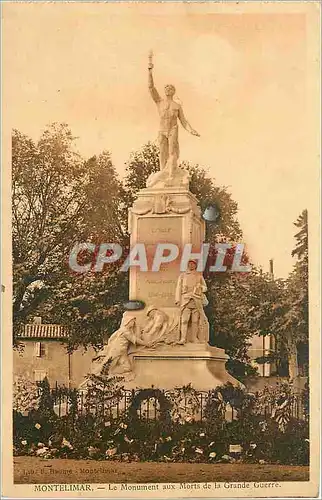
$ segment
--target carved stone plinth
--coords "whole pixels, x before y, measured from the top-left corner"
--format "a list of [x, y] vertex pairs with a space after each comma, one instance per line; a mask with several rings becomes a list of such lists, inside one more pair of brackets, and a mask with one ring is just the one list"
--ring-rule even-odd
[[132, 355], [133, 359], [133, 379], [125, 382], [125, 387], [129, 389], [156, 387], [156, 388], [171, 389], [184, 386], [190, 383], [195, 390], [207, 391], [215, 388], [220, 385], [230, 382], [236, 385], [237, 381], [226, 371], [225, 364], [228, 358], [223, 349], [208, 346], [207, 348], [204, 344], [187, 344], [184, 346], [162, 346], [155, 350], [146, 348], [138, 351]]
[[[239, 386], [238, 381], [228, 374], [225, 365], [228, 358], [223, 349], [208, 346], [209, 325], [203, 309], [206, 290], [206, 283], [195, 269], [183, 274], [180, 268], [182, 253], [186, 244], [190, 244], [191, 252], [199, 253], [205, 236], [205, 224], [195, 197], [184, 184], [157, 187], [158, 182], [151, 187], [140, 190], [133, 205], [129, 210], [128, 228], [130, 235], [130, 245], [133, 249], [139, 242], [144, 244], [147, 256], [148, 272], [136, 266], [130, 268], [129, 299], [144, 301], [146, 306], [143, 310], [125, 312], [119, 329], [110, 337], [108, 345], [103, 348], [102, 360], [94, 368], [94, 373], [99, 373], [109, 357], [112, 361], [110, 368], [110, 374], [119, 374], [125, 376], [124, 385], [128, 388], [148, 388], [152, 386], [162, 389], [172, 389], [189, 384], [197, 390], [207, 391], [229, 382]], [[176, 245], [179, 250], [178, 255], [173, 261], [162, 264], [159, 270], [153, 271], [152, 267], [157, 247], [160, 243]]]
[[[127, 388], [145, 388], [153, 386], [165, 389], [169, 389], [190, 384], [197, 390], [209, 390], [228, 382], [238, 385], [238, 381], [228, 374], [225, 365], [228, 358], [223, 349], [211, 347], [206, 343], [198, 344], [187, 341], [186, 345], [178, 345], [180, 326], [180, 308], [175, 303], [175, 292], [180, 270], [180, 263], [185, 243], [191, 244], [193, 252], [200, 252], [205, 235], [205, 224], [195, 197], [185, 185], [179, 184], [175, 186], [151, 187], [140, 190], [133, 205], [129, 210], [128, 226], [131, 237], [131, 248], [138, 243], [145, 243], [149, 271], [145, 272], [136, 267], [130, 268], [130, 290], [129, 296], [131, 300], [143, 300], [147, 307], [141, 311], [126, 312], [123, 319], [136, 317], [137, 329], [144, 339], [144, 327], [147, 322], [147, 313], [151, 304], [166, 313], [168, 325], [177, 325], [160, 343], [156, 343], [152, 348], [137, 346], [132, 347], [129, 352], [132, 366], [132, 372], [125, 382]], [[156, 248], [158, 243], [173, 243], [179, 247], [179, 254], [177, 259], [162, 266], [157, 273], [151, 270]], [[206, 333], [203, 338], [208, 338], [208, 322], [206, 319]]]
[[181, 187], [189, 190], [189, 173], [185, 169], [175, 166], [170, 173], [169, 163], [163, 170], [153, 173], [149, 177], [146, 184], [148, 188], [157, 188], [167, 189], [173, 187]]
[[[205, 226], [195, 197], [187, 188], [174, 187], [166, 189], [142, 189], [129, 212], [128, 229], [131, 236], [131, 247], [138, 243], [145, 243], [149, 272], [143, 272], [137, 267], [131, 267], [130, 272], [130, 282], [129, 299], [134, 300], [142, 300], [148, 305], [153, 305], [163, 307], [175, 307], [175, 290], [180, 271], [180, 262], [184, 245], [190, 243], [195, 252], [200, 251], [201, 244], [204, 240]], [[151, 271], [153, 260], [158, 243], [171, 243], [179, 246], [179, 254], [176, 260], [165, 265], [161, 265], [160, 271], [156, 272]]]

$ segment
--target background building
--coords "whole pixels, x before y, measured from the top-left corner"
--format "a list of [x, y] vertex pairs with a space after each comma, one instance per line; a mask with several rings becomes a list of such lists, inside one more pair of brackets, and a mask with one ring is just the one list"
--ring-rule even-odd
[[72, 387], [77, 387], [81, 382], [86, 374], [90, 373], [92, 359], [95, 355], [95, 350], [91, 348], [86, 349], [80, 348], [69, 354], [67, 348], [67, 344], [68, 332], [63, 326], [55, 324], [43, 324], [38, 316], [32, 324], [27, 324], [23, 326], [18, 336], [24, 348], [20, 350], [14, 350], [13, 355], [13, 359], [14, 375], [19, 375], [36, 382], [40, 381], [47, 377], [49, 381], [50, 385], [55, 385], [56, 381], [59, 385], [64, 385]]

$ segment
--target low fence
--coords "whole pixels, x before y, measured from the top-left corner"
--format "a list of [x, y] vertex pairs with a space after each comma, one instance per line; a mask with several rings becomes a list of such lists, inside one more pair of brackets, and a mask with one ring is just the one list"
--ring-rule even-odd
[[[81, 415], [91, 414], [96, 417], [100, 416], [108, 420], [118, 418], [129, 410], [133, 403], [142, 392], [139, 390], [129, 390], [123, 389], [118, 391], [114, 394], [96, 394], [92, 392], [90, 398], [85, 391], [56, 386], [51, 391], [51, 397], [54, 411], [57, 416], [62, 417], [70, 414]], [[180, 400], [179, 406], [176, 404], [178, 411], [185, 415], [190, 415], [191, 420], [201, 422], [205, 420], [205, 411], [208, 399], [211, 393], [204, 391], [193, 391], [193, 410], [190, 396], [183, 396]], [[173, 399], [173, 391], [158, 390], [158, 397], [153, 396], [148, 396], [135, 405], [138, 417], [142, 419], [151, 420], [159, 420], [161, 411], [160, 404], [160, 397], [169, 402], [170, 406]], [[302, 394], [293, 394], [287, 400], [287, 411], [290, 417], [300, 420], [308, 421], [308, 411]], [[230, 421], [238, 419], [241, 411], [240, 407], [232, 401], [222, 401], [223, 409], [225, 420]], [[273, 402], [263, 405], [261, 409], [261, 414], [266, 417], [274, 416], [285, 407], [285, 400], [278, 403]], [[257, 398], [256, 393], [252, 397]]]
[[[106, 418], [117, 418], [122, 414], [127, 412], [135, 399], [141, 392], [140, 390], [129, 390], [123, 389], [114, 396], [103, 397], [96, 399], [94, 403], [88, 402], [86, 391], [75, 391], [71, 390], [69, 395], [67, 390], [60, 391], [60, 388], [52, 390], [55, 413], [59, 416], [64, 416], [72, 410], [72, 406], [77, 407], [77, 413], [82, 415], [90, 413], [94, 416], [103, 416]], [[138, 417], [142, 419], [153, 420], [158, 420], [160, 416], [160, 409], [159, 398], [153, 396], [145, 398], [138, 406], [137, 411]], [[204, 391], [196, 391], [195, 396], [199, 402], [194, 404], [195, 410], [194, 421], [204, 421], [204, 410], [208, 397], [209, 393]], [[188, 396], [181, 401], [181, 410], [186, 413], [191, 409]], [[160, 390], [159, 392], [171, 405], [171, 391]], [[230, 413], [230, 419], [236, 418], [236, 410], [227, 404], [226, 414]]]
[[[309, 421], [308, 410], [303, 399], [303, 395], [299, 393], [300, 394], [294, 394], [291, 399], [289, 405], [290, 403], [290, 414], [294, 419], [300, 420]], [[273, 404], [268, 404], [264, 407], [264, 411], [263, 413], [265, 417], [272, 416], [276, 411], [277, 407]]]

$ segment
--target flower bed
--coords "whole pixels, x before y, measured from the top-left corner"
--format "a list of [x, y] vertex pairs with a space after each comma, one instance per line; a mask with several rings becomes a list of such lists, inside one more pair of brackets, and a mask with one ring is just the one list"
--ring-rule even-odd
[[[92, 378], [85, 396], [85, 411], [79, 411], [79, 394], [76, 390], [60, 389], [50, 390], [48, 382], [43, 382], [40, 388], [22, 382], [15, 387], [14, 402], [14, 455], [32, 455], [44, 458], [76, 458], [102, 460], [137, 461], [232, 463], [266, 463], [307, 465], [309, 460], [308, 422], [292, 417], [292, 388], [285, 384], [275, 389], [267, 389], [254, 396], [228, 384], [210, 391], [201, 409], [197, 391], [188, 386], [166, 393], [155, 388], [134, 393], [129, 405], [123, 413], [114, 415], [111, 410], [116, 399], [123, 397], [120, 380], [107, 377]], [[55, 401], [64, 396], [67, 410], [62, 413], [55, 411]], [[200, 412], [204, 413], [202, 419], [195, 418]], [[233, 411], [227, 415], [227, 404]], [[269, 402], [271, 411], [267, 412]]]

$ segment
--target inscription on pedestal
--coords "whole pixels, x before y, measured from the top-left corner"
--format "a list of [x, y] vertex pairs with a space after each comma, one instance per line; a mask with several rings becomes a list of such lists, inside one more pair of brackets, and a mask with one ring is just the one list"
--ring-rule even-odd
[[[148, 304], [153, 304], [157, 306], [169, 307], [174, 306], [174, 298], [177, 279], [180, 273], [180, 264], [181, 252], [175, 261], [162, 265], [159, 272], [142, 272], [136, 268], [131, 269], [131, 299], [137, 299], [142, 300]], [[147, 254], [148, 268], [151, 269], [156, 248], [157, 243], [172, 243], [177, 245], [181, 251], [182, 245], [182, 232], [183, 218], [178, 216], [172, 217], [151, 217], [139, 218], [137, 228], [138, 228], [137, 241], [145, 244]]]
[[160, 242], [165, 242], [174, 243], [180, 246], [182, 241], [182, 217], [174, 216], [168, 216], [164, 217], [146, 217], [138, 219], [138, 226], [137, 241], [147, 244], [156, 244]]

